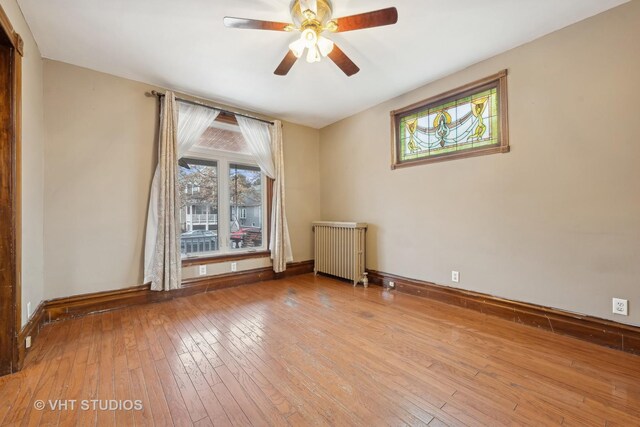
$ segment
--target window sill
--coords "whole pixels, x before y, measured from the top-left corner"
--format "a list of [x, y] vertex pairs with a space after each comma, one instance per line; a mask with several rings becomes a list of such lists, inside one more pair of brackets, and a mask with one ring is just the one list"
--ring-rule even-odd
[[182, 265], [183, 267], [195, 265], [211, 264], [248, 259], [270, 257], [271, 254], [269, 250], [265, 250], [261, 251], [251, 252], [234, 253], [204, 257], [182, 259]]

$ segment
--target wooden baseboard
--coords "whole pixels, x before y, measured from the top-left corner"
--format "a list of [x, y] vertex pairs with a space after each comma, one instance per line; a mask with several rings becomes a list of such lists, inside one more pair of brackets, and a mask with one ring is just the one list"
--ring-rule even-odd
[[287, 264], [287, 268], [285, 272], [279, 273], [274, 273], [276, 279], [291, 277], [304, 274], [311, 273], [314, 271], [314, 260], [309, 260], [307, 261], [292, 263]]
[[164, 292], [151, 291], [149, 285], [144, 285], [121, 289], [54, 299], [42, 302], [38, 307], [29, 321], [22, 329], [19, 335], [18, 369], [22, 369], [27, 350], [25, 346], [25, 338], [30, 335], [33, 343], [43, 325], [48, 323], [141, 304], [152, 303], [170, 300], [176, 298], [226, 288], [309, 273], [313, 272], [313, 260], [287, 264], [287, 270], [283, 273], [274, 273], [271, 267], [267, 267], [220, 275], [182, 280], [182, 288], [176, 290]]
[[447, 287], [424, 281], [404, 277], [373, 270], [368, 270], [371, 283], [385, 286], [390, 281], [394, 281], [396, 291], [428, 298], [449, 304], [477, 311], [502, 318], [514, 322], [548, 330], [555, 333], [569, 336], [600, 345], [634, 354], [640, 355], [640, 327], [633, 326], [595, 317], [577, 314], [557, 309], [500, 298], [486, 294]]
[[140, 304], [159, 302], [210, 291], [264, 281], [301, 274], [313, 271], [313, 260], [289, 264], [285, 273], [275, 274], [271, 267], [267, 267], [219, 275], [186, 279], [182, 281], [182, 288], [166, 292], [151, 291], [149, 285], [144, 285], [122, 289], [48, 300], [45, 304], [45, 323], [47, 323]]
[[26, 338], [30, 336], [31, 338], [32, 344], [38, 336], [41, 329], [45, 322], [45, 313], [44, 309], [45, 303], [43, 300], [38, 306], [31, 317], [22, 329], [18, 335], [17, 371], [21, 370], [23, 366], [27, 351], [26, 344]]

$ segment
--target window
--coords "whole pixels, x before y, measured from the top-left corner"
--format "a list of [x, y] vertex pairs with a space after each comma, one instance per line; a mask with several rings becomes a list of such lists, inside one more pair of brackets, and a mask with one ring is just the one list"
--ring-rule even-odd
[[266, 249], [263, 226], [266, 222], [265, 212], [266, 192], [265, 177], [249, 153], [245, 142], [237, 126], [216, 121], [213, 127], [209, 128], [198, 143], [180, 160], [178, 177], [180, 188], [181, 251], [183, 259], [190, 258], [207, 257], [244, 252], [252, 252]]
[[[180, 163], [178, 178], [179, 192], [181, 194], [180, 207], [181, 239], [181, 253], [185, 257], [195, 254], [210, 254], [219, 251], [217, 215], [218, 205], [218, 166], [216, 161], [189, 159], [183, 159]], [[196, 187], [199, 191], [193, 191]]]
[[196, 193], [200, 191], [200, 188], [197, 183], [191, 182], [185, 182], [183, 186], [185, 195], [186, 194], [192, 194]]
[[509, 152], [507, 128], [507, 91], [505, 70], [495, 75], [405, 108], [392, 112], [393, 146], [392, 168], [487, 154]]
[[[229, 164], [229, 199], [231, 216], [230, 233], [230, 246], [233, 248], [245, 248], [258, 247], [262, 246], [262, 220], [260, 211], [258, 209], [262, 204], [262, 174], [259, 167], [236, 164]], [[248, 218], [247, 211], [256, 213]]]

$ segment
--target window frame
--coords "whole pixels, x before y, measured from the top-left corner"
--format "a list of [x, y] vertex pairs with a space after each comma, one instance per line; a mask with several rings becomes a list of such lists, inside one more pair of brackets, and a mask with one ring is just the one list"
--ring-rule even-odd
[[[505, 69], [495, 74], [432, 97], [426, 99], [397, 110], [390, 111], [391, 127], [391, 170], [400, 168], [457, 159], [500, 153], [506, 153], [510, 151], [508, 125], [508, 104], [507, 81], [507, 70]], [[400, 121], [403, 117], [442, 104], [471, 95], [480, 91], [495, 87], [497, 91], [498, 116], [499, 124], [499, 143], [490, 146], [467, 149], [444, 154], [410, 160], [400, 161], [400, 151], [398, 133]]]
[[270, 228], [273, 180], [261, 172], [262, 198], [262, 234], [262, 245], [257, 248], [231, 248], [230, 241], [230, 228], [223, 225], [230, 223], [230, 206], [229, 182], [230, 164], [253, 167], [259, 167], [252, 155], [197, 147], [192, 147], [182, 158], [187, 160], [206, 161], [213, 161], [217, 163], [218, 183], [218, 253], [208, 253], [202, 256], [192, 256], [182, 259], [182, 267], [186, 266], [217, 263], [235, 260], [269, 257], [270, 253], [268, 246], [270, 238]]

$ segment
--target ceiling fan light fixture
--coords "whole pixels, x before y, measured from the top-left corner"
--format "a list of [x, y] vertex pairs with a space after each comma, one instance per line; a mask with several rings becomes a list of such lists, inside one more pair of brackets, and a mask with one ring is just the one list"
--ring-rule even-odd
[[289, 48], [294, 55], [297, 57], [295, 58], [300, 58], [303, 54], [306, 47], [306, 45], [305, 41], [301, 38], [293, 42], [289, 45]]
[[326, 57], [333, 50], [334, 44], [331, 40], [322, 36], [321, 35], [318, 39], [317, 44], [318, 49], [320, 53], [323, 57]]
[[307, 48], [311, 48], [315, 46], [318, 40], [318, 35], [314, 29], [310, 28], [306, 28], [302, 33], [301, 36], [301, 40], [303, 40]]
[[317, 46], [314, 46], [310, 48], [309, 47], [306, 59], [308, 63], [320, 62], [322, 57], [319, 50]]

